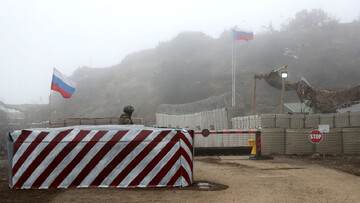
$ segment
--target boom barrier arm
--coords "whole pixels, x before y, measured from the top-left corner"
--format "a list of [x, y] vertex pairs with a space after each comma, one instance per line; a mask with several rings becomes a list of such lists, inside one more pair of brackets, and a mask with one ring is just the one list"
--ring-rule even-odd
[[199, 135], [200, 134], [204, 136], [205, 137], [209, 136], [211, 134], [255, 134], [256, 153], [256, 155], [252, 157], [249, 158], [255, 160], [264, 159], [273, 159], [273, 157], [269, 156], [262, 156], [261, 153], [261, 131], [236, 131], [232, 130], [226, 131], [209, 131], [208, 129], [204, 129], [201, 131], [197, 131], [196, 130], [195, 135]]
[[211, 131], [207, 129], [203, 129], [202, 131], [197, 131], [196, 130], [195, 135], [202, 135], [205, 137], [209, 136], [211, 134], [255, 134], [255, 135], [256, 155], [251, 157], [250, 158], [250, 159], [255, 160], [274, 159], [273, 157], [269, 156], [262, 156], [261, 153], [261, 131], [240, 131], [232, 130], [226, 131], [228, 130], [216, 131]]

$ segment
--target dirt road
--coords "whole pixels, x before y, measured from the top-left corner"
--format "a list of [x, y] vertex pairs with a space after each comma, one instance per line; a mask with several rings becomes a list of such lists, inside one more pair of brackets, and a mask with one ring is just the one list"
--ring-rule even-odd
[[249, 160], [248, 156], [214, 156], [210, 157], [195, 157], [194, 168], [194, 178], [195, 182], [194, 186], [186, 188], [165, 188], [143, 189], [121, 189], [93, 188], [71, 189], [37, 190], [13, 190], [8, 188], [7, 158], [0, 158], [0, 175], [1, 179], [0, 192], [0, 202], [7, 202], [126, 202], [258, 202], [359, 202], [360, 198], [360, 177], [334, 169], [309, 162], [287, 157], [275, 157], [274, 160]]

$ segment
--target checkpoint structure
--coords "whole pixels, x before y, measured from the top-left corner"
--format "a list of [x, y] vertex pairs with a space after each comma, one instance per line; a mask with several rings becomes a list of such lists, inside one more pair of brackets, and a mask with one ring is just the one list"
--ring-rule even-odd
[[138, 125], [125, 126], [111, 125], [103, 126], [76, 126], [60, 128], [52, 128], [17, 130], [10, 133], [8, 137], [9, 177], [10, 188], [19, 189], [77, 188], [84, 187], [116, 187], [120, 188], [143, 187], [185, 187], [193, 184], [193, 155], [194, 131], [182, 129], [166, 129], [146, 127]]

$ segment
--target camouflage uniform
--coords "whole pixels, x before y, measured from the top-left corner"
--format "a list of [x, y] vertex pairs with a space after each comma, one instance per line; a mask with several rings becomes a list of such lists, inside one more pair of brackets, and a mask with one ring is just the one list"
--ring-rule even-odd
[[125, 106], [123, 110], [124, 112], [120, 117], [118, 123], [120, 125], [129, 125], [133, 124], [133, 122], [131, 118], [132, 113], [134, 110], [134, 108], [132, 106], [128, 105], [129, 106]]
[[133, 121], [131, 119], [131, 115], [127, 114], [128, 113], [123, 113], [120, 117], [119, 121], [118, 122], [119, 125], [126, 125], [133, 124]]

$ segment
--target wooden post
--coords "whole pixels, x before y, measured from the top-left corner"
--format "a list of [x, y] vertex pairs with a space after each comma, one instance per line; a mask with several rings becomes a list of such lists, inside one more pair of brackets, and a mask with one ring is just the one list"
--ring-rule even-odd
[[284, 98], [285, 84], [285, 78], [282, 78], [282, 88], [281, 101], [281, 105], [280, 114], [283, 114], [284, 108]]

